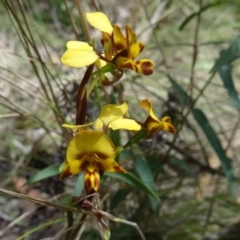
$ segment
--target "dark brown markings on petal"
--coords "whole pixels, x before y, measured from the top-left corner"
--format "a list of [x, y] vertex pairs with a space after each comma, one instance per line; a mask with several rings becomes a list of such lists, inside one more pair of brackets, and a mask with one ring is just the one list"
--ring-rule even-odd
[[134, 70], [135, 70], [136, 72], [135, 67], [131, 62], [126, 62], [128, 63], [124, 63], [121, 67]]
[[171, 118], [169, 116], [168, 118], [164, 120], [164, 122], [171, 123]]
[[132, 65], [134, 66], [134, 69], [133, 70], [138, 73], [139, 73], [139, 72], [138, 68], [136, 64]]
[[116, 59], [119, 57], [129, 58], [128, 57], [128, 53], [127, 49], [125, 49], [121, 51], [116, 55], [115, 56], [112, 60], [113, 63], [116, 63]]
[[99, 152], [94, 153], [97, 155], [99, 159], [104, 160], [108, 158], [108, 154], [107, 156], [106, 154]]
[[145, 46], [143, 45], [145, 44], [140, 43], [139, 46], [140, 50], [139, 51], [140, 54], [142, 52]]
[[87, 168], [89, 164], [89, 162], [88, 161], [84, 161], [80, 166], [80, 169], [84, 170], [87, 169]]
[[99, 162], [95, 162], [95, 166], [99, 169], [100, 169], [104, 171], [106, 170], [104, 166], [104, 165]]
[[90, 178], [89, 177], [91, 176], [88, 175], [88, 178], [85, 179], [84, 184], [85, 189], [88, 194], [90, 192], [92, 188]]
[[171, 125], [168, 126], [169, 132], [173, 133], [177, 133], [176, 132], [175, 128]]
[[136, 64], [138, 64], [142, 70], [142, 71], [144, 75], [151, 75], [153, 72], [153, 66], [152, 62], [148, 61], [150, 62], [146, 61], [148, 62], [142, 62], [142, 63], [139, 61], [137, 61]]
[[125, 48], [125, 45], [122, 43], [116, 43], [118, 44], [114, 43], [115, 48], [118, 52], [119, 51]]
[[69, 165], [66, 170], [62, 172], [59, 178], [61, 180], [62, 180], [72, 175], [70, 171]]

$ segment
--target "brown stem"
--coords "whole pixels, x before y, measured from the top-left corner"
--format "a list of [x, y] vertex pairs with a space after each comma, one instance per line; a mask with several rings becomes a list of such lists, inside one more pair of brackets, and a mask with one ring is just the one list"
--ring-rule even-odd
[[76, 116], [76, 125], [80, 125], [85, 124], [85, 120], [87, 105], [87, 95], [86, 86], [89, 80], [94, 67], [94, 64], [91, 64], [87, 69], [81, 82], [78, 89], [77, 96], [76, 109], [77, 107]]

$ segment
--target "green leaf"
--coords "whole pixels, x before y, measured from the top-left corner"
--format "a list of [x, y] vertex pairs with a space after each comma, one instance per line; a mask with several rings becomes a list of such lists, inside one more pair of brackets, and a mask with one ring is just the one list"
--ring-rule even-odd
[[227, 177], [231, 194], [234, 199], [236, 199], [237, 191], [237, 187], [236, 183], [231, 166], [231, 162], [229, 158], [227, 157], [225, 152], [222, 146], [220, 141], [205, 115], [201, 110], [197, 109], [192, 109], [192, 113], [195, 119], [205, 134], [209, 142], [217, 154], [221, 162], [222, 167], [226, 177]]
[[138, 188], [139, 188], [145, 192], [145, 193], [149, 194], [157, 200], [160, 201], [160, 200], [157, 194], [153, 191], [142, 181], [134, 175], [132, 173], [128, 172], [126, 174], [120, 173], [114, 173], [106, 172], [105, 171], [104, 176], [106, 176], [118, 179], [127, 183], [131, 186]]
[[[139, 155], [137, 155], [134, 160], [134, 166], [141, 180], [157, 195], [156, 185], [155, 184], [152, 172], [151, 171], [147, 161], [141, 156]], [[159, 213], [160, 205], [160, 201], [157, 199], [148, 194], [148, 197], [153, 210], [157, 213], [158, 211]]]
[[219, 74], [228, 93], [230, 99], [233, 105], [239, 112], [240, 114], [240, 101], [238, 95], [238, 93], [235, 88], [233, 81], [231, 72], [232, 68], [230, 64], [225, 64], [218, 70]]
[[53, 165], [51, 166], [50, 166], [38, 172], [32, 177], [28, 180], [28, 183], [31, 184], [38, 182], [49, 177], [51, 177], [59, 174], [59, 169], [60, 165]]
[[230, 45], [227, 50], [223, 50], [220, 54], [220, 56], [216, 61], [212, 69], [211, 68], [211, 72], [218, 71], [223, 65], [231, 63], [231, 62], [240, 57], [240, 35], [238, 35], [235, 39]]
[[80, 172], [78, 176], [77, 183], [75, 185], [73, 196], [80, 196], [84, 187], [84, 181], [83, 176], [84, 178], [84, 172]]

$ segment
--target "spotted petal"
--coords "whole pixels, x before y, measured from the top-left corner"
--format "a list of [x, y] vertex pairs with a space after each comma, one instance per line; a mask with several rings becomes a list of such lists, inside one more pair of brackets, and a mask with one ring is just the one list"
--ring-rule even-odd
[[66, 161], [61, 164], [60, 169], [59, 169], [61, 173], [59, 179], [62, 180], [68, 177], [73, 176], [84, 170], [84, 168], [83, 161], [75, 160], [77, 159], [72, 159], [71, 162], [68, 162]]
[[127, 48], [127, 44], [126, 39], [123, 34], [119, 26], [118, 25], [114, 25], [113, 30], [113, 34], [114, 46], [118, 52], [119, 51]]

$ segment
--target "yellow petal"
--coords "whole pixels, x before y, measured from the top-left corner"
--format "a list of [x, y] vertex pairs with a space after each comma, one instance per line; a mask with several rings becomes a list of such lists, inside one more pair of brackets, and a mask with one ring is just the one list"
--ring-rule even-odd
[[145, 46], [143, 43], [139, 42], [138, 42], [136, 43], [135, 43], [130, 46], [130, 50], [132, 58], [133, 59], [135, 59], [143, 50]]
[[93, 51], [88, 50], [70, 49], [68, 49], [63, 55], [61, 59], [62, 63], [68, 66], [77, 68], [87, 66], [93, 63], [99, 58], [97, 54]]
[[174, 133], [175, 135], [176, 131], [175, 127], [171, 124], [167, 122], [165, 122], [164, 121], [162, 130], [172, 133]]
[[113, 30], [113, 34], [114, 46], [118, 52], [119, 51], [127, 48], [126, 38], [124, 37], [120, 28], [118, 25], [114, 25]]
[[[106, 65], [107, 63], [104, 61], [100, 59], [99, 58], [96, 62], [96, 64], [98, 68], [99, 69]], [[104, 54], [100, 54], [103, 56], [104, 58]]]
[[73, 49], [86, 50], [93, 51], [93, 47], [88, 44], [89, 43], [78, 41], [68, 41], [66, 45], [67, 47], [67, 49]]
[[127, 25], [126, 28], [127, 33], [128, 37], [128, 39], [129, 43], [128, 41], [129, 46], [130, 46], [135, 43], [137, 42], [137, 38], [135, 33], [130, 26]]
[[124, 129], [136, 131], [140, 130], [141, 128], [140, 124], [138, 124], [135, 120], [131, 119], [127, 119], [121, 118], [123, 119], [118, 119], [110, 123], [109, 126], [111, 128], [114, 130], [120, 129]]
[[81, 168], [83, 162], [82, 162], [78, 160], [73, 160], [70, 162], [65, 162], [61, 164], [60, 169], [61, 173], [59, 179], [60, 177], [60, 181], [61, 180], [66, 178], [77, 174], [83, 170], [82, 167]]
[[130, 69], [136, 71], [137, 69], [136, 67], [135, 69], [134, 62], [132, 60], [127, 57], [121, 56], [119, 55], [115, 57], [114, 60], [113, 60], [116, 65], [121, 68], [125, 68]]
[[103, 32], [107, 32], [110, 36], [112, 34], [113, 28], [108, 18], [104, 13], [100, 12], [94, 12], [88, 13], [87, 11], [86, 16], [86, 17], [89, 23], [94, 27], [98, 29]]
[[126, 173], [126, 171], [121, 167], [120, 166], [117, 162], [114, 161], [114, 159], [107, 159], [105, 160], [100, 160], [98, 161], [98, 165], [102, 164], [100, 165], [102, 166], [98, 169], [100, 169], [104, 171], [111, 172], [115, 172]]
[[95, 122], [95, 124], [94, 124], [96, 129], [103, 128], [103, 121], [101, 119], [97, 118]]
[[71, 139], [67, 148], [66, 157], [67, 157], [67, 161], [70, 162], [73, 160], [82, 160], [85, 156], [86, 154], [91, 153], [95, 153], [99, 156], [104, 159], [114, 159], [116, 154], [114, 145], [110, 139], [104, 132], [95, 130], [82, 130], [78, 132], [77, 132], [75, 136]]
[[87, 193], [88, 193], [93, 189], [94, 191], [98, 191], [100, 186], [100, 175], [98, 169], [95, 168], [93, 164], [89, 164], [89, 166], [85, 172], [84, 177], [84, 186]]
[[152, 104], [150, 100], [149, 99], [145, 99], [140, 102], [140, 106], [149, 112], [149, 114], [151, 117], [152, 118], [157, 122], [161, 121], [157, 118], [152, 109]]
[[151, 61], [147, 59], [144, 59], [140, 60], [134, 63], [135, 68], [137, 68], [136, 72], [146, 75], [151, 75], [153, 72], [154, 63]]
[[99, 119], [103, 121], [106, 126], [107, 126], [113, 121], [123, 117], [123, 115], [127, 112], [128, 108], [128, 107], [127, 103], [123, 103], [122, 105], [109, 104], [105, 106], [101, 109], [101, 112], [99, 116]]

